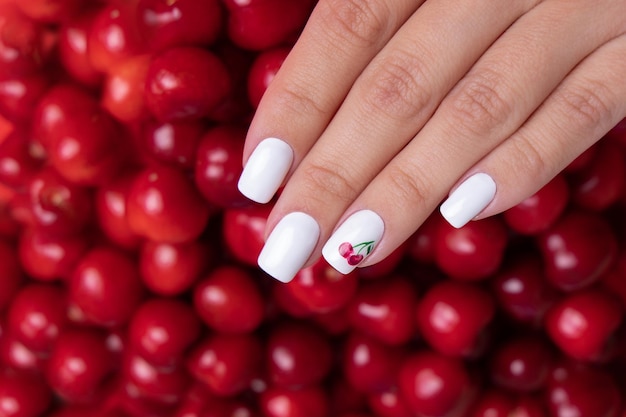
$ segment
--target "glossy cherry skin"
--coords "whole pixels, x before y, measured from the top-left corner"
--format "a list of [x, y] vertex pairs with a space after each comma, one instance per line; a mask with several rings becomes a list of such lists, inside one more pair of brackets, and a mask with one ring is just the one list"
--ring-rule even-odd
[[306, 322], [291, 321], [278, 324], [273, 327], [268, 337], [266, 348], [266, 367], [268, 371], [270, 381], [276, 385], [294, 388], [313, 385], [321, 382], [326, 376], [330, 370], [332, 361], [332, 349], [325, 335], [320, 329], [306, 324]]
[[247, 84], [248, 96], [250, 102], [254, 108], [258, 107], [259, 103], [267, 88], [282, 65], [291, 48], [279, 47], [262, 52], [256, 57], [254, 62], [251, 67], [249, 72]]
[[461, 360], [449, 357], [431, 351], [420, 351], [413, 354], [404, 361], [399, 372], [399, 385], [401, 393], [412, 411], [419, 415], [435, 417], [463, 416], [470, 405], [474, 390], [470, 375]]
[[64, 70], [75, 80], [82, 84], [89, 86], [99, 86], [103, 78], [103, 73], [96, 69], [93, 65], [89, 56], [89, 33], [95, 19], [98, 15], [98, 10], [89, 8], [76, 16], [74, 16], [63, 24], [60, 29], [58, 35], [58, 56]]
[[221, 30], [222, 24], [222, 9], [219, 0], [210, 0], [199, 2], [192, 0], [186, 0], [171, 2], [164, 0], [140, 0], [137, 4], [137, 10], [139, 30], [145, 37], [148, 44], [153, 51], [160, 51], [173, 47], [187, 45], [208, 46], [215, 42]]
[[129, 224], [134, 232], [141, 236], [156, 241], [179, 243], [190, 241], [201, 235], [207, 223], [210, 213], [210, 208], [184, 173], [174, 168], [163, 166], [156, 166], [145, 169], [136, 176], [129, 191], [127, 203], [127, 213]]
[[546, 280], [541, 259], [536, 254], [521, 254], [507, 262], [500, 271], [493, 278], [491, 282], [492, 291], [501, 309], [510, 317], [517, 321], [539, 328], [543, 322], [543, 318], [546, 312], [560, 297], [559, 293]]
[[437, 235], [439, 226], [444, 220], [439, 214], [435, 212], [428, 217], [411, 237], [408, 242], [407, 253], [410, 258], [419, 262], [429, 264], [435, 262], [435, 247], [437, 240]]
[[81, 233], [91, 220], [92, 212], [92, 200], [91, 191], [87, 188], [75, 185], [62, 178], [56, 171], [49, 167], [40, 171], [30, 182], [28, 190], [30, 209], [37, 228], [41, 230], [56, 236], [66, 236]]
[[202, 382], [212, 392], [219, 396], [232, 396], [240, 393], [249, 387], [253, 379], [259, 375], [261, 371], [263, 347], [258, 337], [250, 333], [242, 334], [228, 334], [215, 332], [194, 346], [194, 347], [186, 358], [187, 369], [197, 380]]
[[108, 240], [114, 244], [124, 249], [134, 249], [138, 248], [142, 240], [140, 236], [132, 230], [129, 223], [128, 216], [128, 198], [130, 190], [134, 180], [134, 176], [130, 171], [117, 177], [111, 181], [101, 186], [96, 190], [95, 199], [95, 210], [100, 231], [102, 231]]
[[418, 301], [416, 289], [409, 280], [401, 276], [390, 276], [384, 280], [378, 280], [361, 284], [348, 306], [349, 320], [353, 327], [387, 344], [398, 345], [406, 343], [414, 336], [417, 329], [414, 316]]
[[205, 124], [200, 121], [174, 122], [168, 122], [162, 123], [150, 120], [145, 123], [142, 130], [142, 144], [150, 155], [162, 162], [186, 169], [194, 169], [196, 162], [196, 152], [201, 138], [206, 130]]
[[250, 266], [257, 267], [257, 260], [265, 241], [264, 234], [267, 219], [271, 210], [271, 205], [255, 205], [245, 208], [229, 209], [225, 211], [222, 224], [223, 231], [222, 231], [228, 251], [237, 261]]
[[376, 416], [385, 417], [412, 417], [413, 414], [399, 391], [398, 387], [394, 386], [386, 390], [368, 395], [368, 400], [367, 402], [370, 409], [374, 412]]
[[101, 101], [102, 107], [106, 110], [118, 120], [125, 123], [131, 123], [140, 121], [148, 118], [149, 113], [145, 104], [143, 92], [148, 69], [151, 57], [146, 54], [131, 57], [111, 67], [108, 72], [104, 82]]
[[546, 230], [559, 218], [565, 209], [568, 203], [570, 194], [568, 185], [564, 175], [560, 173], [534, 194], [503, 213], [503, 217], [507, 225], [516, 232], [526, 235], [533, 235]]
[[93, 329], [75, 329], [62, 332], [55, 344], [48, 362], [46, 377], [48, 383], [57, 395], [69, 402], [88, 402], [94, 399], [102, 388], [106, 378], [115, 369], [115, 360], [111, 351], [107, 348], [105, 334]]
[[145, 359], [156, 366], [170, 366], [181, 360], [185, 352], [200, 335], [201, 325], [199, 318], [195, 315], [192, 307], [177, 299], [152, 298], [143, 303], [135, 312], [129, 323], [129, 346]]
[[25, 371], [35, 375], [40, 374], [45, 370], [48, 354], [43, 354], [35, 352], [27, 347], [10, 331], [4, 330], [0, 343], [0, 359], [5, 367], [18, 371]]
[[345, 275], [339, 273], [321, 258], [316, 263], [299, 271], [296, 275], [293, 280], [286, 284], [287, 289], [294, 297], [312, 313], [326, 313], [334, 311], [346, 305], [356, 292], [358, 284], [357, 273], [352, 273]]
[[34, 20], [47, 23], [59, 23], [71, 17], [79, 10], [82, 5], [80, 0], [57, 0], [53, 1], [47, 0], [28, 0], [26, 1], [21, 1], [16, 3], [20, 9], [25, 15]]
[[96, 70], [103, 72], [109, 72], [116, 64], [141, 53], [145, 50], [143, 38], [136, 23], [136, 7], [128, 3], [119, 2], [119, 4], [110, 4], [100, 9], [92, 22], [88, 37], [88, 53], [91, 63]]
[[0, 374], [0, 415], [8, 417], [37, 417], [43, 415], [52, 403], [53, 398], [50, 389], [39, 376], [23, 371], [11, 371], [3, 370]]
[[514, 399], [508, 393], [495, 389], [487, 389], [479, 395], [468, 414], [468, 417], [510, 417], [514, 408]]
[[252, 331], [259, 326], [264, 317], [265, 311], [264, 299], [252, 275], [246, 270], [236, 266], [225, 265], [214, 270], [210, 273], [196, 285], [193, 295], [193, 301], [196, 312], [206, 324], [214, 330], [229, 333], [244, 333]]
[[88, 322], [103, 326], [118, 326], [126, 323], [137, 308], [143, 296], [143, 288], [137, 267], [131, 258], [119, 250], [104, 246], [100, 246], [92, 249], [85, 255], [75, 269], [69, 283], [69, 295], [70, 303], [78, 307], [85, 316]]
[[612, 265], [616, 258], [617, 252], [617, 244], [615, 235], [610, 226], [604, 219], [597, 215], [578, 211], [574, 211], [565, 215], [547, 231], [538, 236], [538, 244], [544, 260], [546, 278], [556, 287], [565, 291], [571, 291], [590, 286], [600, 278]]
[[14, 129], [5, 139], [0, 142], [0, 182], [17, 189], [25, 187], [41, 168], [45, 158], [38, 154], [35, 144], [31, 141], [27, 130], [19, 129]]
[[251, 205], [251, 202], [240, 193], [236, 186], [242, 171], [242, 157], [246, 131], [240, 127], [223, 125], [213, 128], [207, 131], [200, 140], [196, 155], [195, 176], [195, 184], [205, 198], [211, 203], [220, 207], [226, 208]]
[[150, 64], [146, 78], [145, 95], [146, 104], [151, 113], [159, 120], [164, 122], [169, 121], [200, 119], [210, 114], [228, 95], [232, 88], [229, 74], [225, 66], [217, 56], [207, 50], [195, 47], [178, 47], [169, 49], [154, 57]]
[[490, 294], [477, 286], [451, 281], [444, 281], [431, 287], [420, 301], [417, 310], [417, 321], [420, 333], [432, 347], [443, 354], [455, 356], [472, 355], [481, 347], [483, 334], [495, 313], [495, 303]]
[[24, 269], [30, 277], [40, 281], [51, 281], [65, 279], [70, 277], [74, 268], [87, 250], [91, 242], [88, 235], [82, 234], [67, 236], [56, 236], [48, 234], [44, 231], [33, 229], [24, 229], [19, 241], [19, 258]]
[[313, 386], [299, 389], [291, 389], [280, 387], [270, 387], [264, 391], [259, 396], [259, 407], [261, 412], [264, 417], [323, 417], [328, 416], [328, 399], [322, 388], [318, 386]]
[[491, 377], [494, 382], [503, 388], [518, 392], [527, 392], [536, 391], [542, 388], [547, 380], [552, 365], [553, 353], [549, 345], [543, 340], [537, 336], [528, 336], [524, 337], [518, 337], [508, 341], [498, 347], [491, 357]]
[[471, 222], [459, 230], [446, 223], [442, 222], [438, 229], [435, 247], [435, 259], [438, 266], [453, 279], [468, 281], [473, 281], [485, 279], [495, 272], [500, 265], [507, 242], [507, 231], [502, 219], [498, 217], [493, 217], [482, 220]]
[[0, 80], [31, 75], [37, 72], [43, 67], [45, 55], [44, 31], [42, 26], [23, 15], [12, 2], [4, 2], [0, 7]]
[[575, 173], [570, 175], [571, 179], [572, 198], [575, 204], [579, 207], [596, 211], [600, 211], [609, 207], [619, 199], [626, 185], [626, 167], [624, 163], [624, 151], [620, 145], [606, 141], [597, 144], [597, 149], [590, 163]]
[[581, 417], [611, 417], [620, 415], [621, 395], [615, 380], [606, 370], [596, 369], [578, 364], [566, 364], [562, 366], [557, 366], [553, 371], [553, 377], [545, 392], [545, 400], [547, 404], [550, 416], [556, 417], [571, 413]]
[[10, 304], [17, 293], [25, 278], [14, 246], [12, 243], [0, 238], [0, 311], [2, 311]]
[[587, 360], [602, 359], [607, 352], [610, 340], [622, 321], [623, 317], [623, 308], [617, 299], [610, 294], [600, 290], [591, 289], [570, 294], [553, 306], [547, 314], [545, 325], [547, 332], [551, 338], [560, 349], [573, 358]]
[[63, 288], [47, 284], [30, 284], [22, 288], [13, 300], [8, 311], [8, 330], [31, 351], [49, 354], [67, 323], [66, 301], [66, 294]]
[[264, 50], [287, 42], [300, 31], [307, 19], [314, 2], [310, 0], [295, 3], [287, 0], [255, 0], [244, 2], [239, 2], [235, 0], [226, 0], [225, 4], [229, 11], [228, 28], [228, 37], [237, 45], [245, 49], [258, 50]]
[[46, 92], [50, 85], [50, 79], [46, 73], [35, 73], [35, 74], [0, 80], [0, 114], [17, 125], [28, 126], [31, 120], [30, 117], [36, 107], [39, 100]]
[[354, 331], [347, 335], [343, 345], [341, 366], [346, 379], [354, 389], [367, 394], [385, 391], [395, 386], [397, 373], [405, 354], [402, 347], [390, 346], [360, 332]]
[[140, 251], [139, 266], [143, 282], [148, 289], [157, 294], [168, 296], [178, 295], [190, 289], [194, 284], [215, 260], [214, 248], [199, 241], [193, 241], [177, 244], [147, 241], [142, 244]]

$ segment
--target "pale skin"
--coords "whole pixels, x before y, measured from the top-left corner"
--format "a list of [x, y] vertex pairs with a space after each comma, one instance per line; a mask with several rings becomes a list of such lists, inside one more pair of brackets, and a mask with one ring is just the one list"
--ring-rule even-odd
[[374, 210], [385, 222], [384, 236], [362, 266], [378, 263], [403, 243], [464, 179], [477, 172], [488, 173], [498, 185], [495, 197], [477, 218], [498, 214], [532, 195], [626, 115], [626, 0], [393, 0], [320, 0], [302, 35], [262, 99], [249, 130], [244, 153], [244, 163], [261, 139], [274, 136], [286, 140], [294, 150], [294, 162], [267, 223], [267, 235], [287, 213], [301, 210], [318, 221], [321, 235], [308, 264], [319, 258], [322, 246], [339, 224], [351, 214], [362, 209]]

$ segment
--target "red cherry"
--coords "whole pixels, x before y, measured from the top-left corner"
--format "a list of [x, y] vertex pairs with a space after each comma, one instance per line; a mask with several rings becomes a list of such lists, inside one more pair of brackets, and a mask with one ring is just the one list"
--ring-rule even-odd
[[509, 227], [519, 233], [527, 235], [532, 235], [546, 230], [561, 216], [568, 202], [569, 194], [569, 190], [568, 185], [563, 175], [558, 175], [533, 195], [527, 198], [520, 203], [504, 212], [503, 217]]
[[140, 252], [139, 266], [144, 284], [154, 293], [167, 296], [180, 294], [190, 289], [194, 283], [198, 280], [203, 272], [214, 262], [214, 250], [208, 246], [198, 241], [192, 241], [185, 243], [175, 244], [147, 241], [142, 246]]
[[27, 348], [35, 352], [46, 354], [50, 352], [66, 324], [66, 295], [64, 290], [58, 286], [39, 284], [31, 284], [22, 288], [14, 298], [8, 311], [8, 327], [10, 332]]
[[343, 345], [342, 368], [347, 381], [357, 390], [364, 393], [375, 393], [387, 390], [395, 385], [397, 373], [400, 365], [405, 355], [402, 347], [385, 345], [376, 339], [359, 332], [353, 332], [348, 335]]
[[190, 306], [178, 300], [153, 298], [144, 302], [135, 312], [129, 323], [129, 346], [136, 350], [138, 354], [151, 363], [157, 366], [168, 366], [179, 362], [185, 352], [198, 337], [201, 330], [201, 323]]
[[424, 263], [435, 263], [435, 247], [437, 240], [438, 229], [440, 224], [445, 220], [437, 213], [433, 213], [427, 218], [409, 240], [407, 252], [410, 258], [416, 261]]
[[181, 168], [190, 169], [194, 168], [196, 161], [196, 152], [201, 138], [206, 129], [205, 124], [199, 121], [175, 122], [168, 122], [162, 123], [154, 121], [149, 121], [145, 123], [142, 131], [143, 145], [150, 155], [162, 162], [174, 165]]
[[191, 0], [180, 0], [174, 3], [163, 0], [140, 0], [137, 4], [138, 23], [140, 31], [146, 38], [152, 50], [159, 51], [173, 47], [187, 45], [208, 46], [215, 42], [220, 32], [222, 24], [222, 11], [219, 0], [209, 0], [198, 2]]
[[136, 8], [131, 4], [120, 2], [117, 4], [109, 4], [98, 11], [91, 25], [88, 37], [88, 53], [91, 63], [96, 70], [103, 72], [109, 72], [115, 65], [144, 51], [144, 46], [142, 36], [136, 23]]
[[550, 348], [543, 340], [536, 336], [518, 337], [509, 341], [498, 347], [491, 359], [491, 372], [492, 380], [500, 386], [518, 392], [526, 392], [535, 391], [543, 388], [552, 365], [552, 352]]
[[414, 316], [418, 301], [415, 288], [409, 280], [400, 276], [391, 276], [384, 280], [378, 280], [362, 284], [358, 289], [356, 294], [351, 300], [348, 308], [350, 322], [354, 328], [372, 336], [384, 343], [398, 345], [406, 343], [415, 336], [416, 328]]
[[4, 310], [13, 300], [24, 280], [22, 269], [15, 248], [10, 242], [0, 239], [0, 271], [1, 276], [0, 283], [0, 311]]
[[291, 389], [279, 387], [270, 387], [261, 393], [259, 397], [259, 407], [264, 417], [324, 417], [328, 416], [328, 397], [318, 385], [299, 389]]
[[487, 389], [481, 393], [472, 407], [467, 417], [506, 417], [513, 416], [512, 411], [514, 408], [514, 399], [507, 393], [494, 389]]
[[146, 78], [145, 98], [146, 104], [153, 115], [160, 121], [192, 120], [208, 116], [227, 96], [232, 88], [230, 77], [226, 68], [219, 58], [207, 50], [194, 47], [178, 47], [169, 49], [154, 57], [150, 64]]
[[77, 264], [87, 250], [91, 242], [87, 235], [82, 234], [67, 236], [56, 236], [48, 234], [44, 231], [33, 229], [24, 229], [19, 241], [19, 258], [24, 269], [30, 277], [42, 281], [50, 281], [69, 278]]
[[21, 342], [11, 332], [5, 331], [0, 340], [0, 359], [5, 366], [16, 371], [24, 371], [36, 375], [44, 370], [46, 366], [47, 355], [35, 352], [27, 347]]
[[27, 131], [20, 129], [14, 129], [5, 139], [0, 142], [0, 181], [4, 184], [16, 188], [22, 188], [27, 186], [29, 182], [41, 168], [45, 159], [37, 154], [37, 150], [35, 144], [31, 141]]
[[245, 49], [258, 50], [265, 50], [282, 44], [296, 36], [303, 26], [315, 2], [308, 0], [295, 3], [288, 0], [253, 0], [245, 2], [241, 2], [234, 0], [226, 0], [225, 4], [229, 11], [228, 30], [228, 37], [237, 45]]
[[208, 221], [210, 213], [210, 208], [183, 172], [173, 168], [164, 166], [156, 166], [144, 170], [136, 176], [129, 191], [127, 205], [127, 212], [128, 220], [132, 230], [139, 235], [155, 241], [178, 243], [186, 242], [197, 238], [203, 231]]
[[104, 386], [106, 377], [114, 370], [115, 362], [112, 353], [106, 346], [106, 338], [104, 334], [92, 329], [78, 329], [62, 331], [55, 344], [49, 360], [47, 370], [47, 382], [57, 395], [69, 402], [88, 402], [94, 400]]
[[347, 259], [348, 264], [353, 266], [357, 265], [363, 260], [364, 256], [361, 254], [352, 254], [354, 255], [350, 255]]
[[98, 10], [87, 9], [82, 13], [71, 18], [62, 25], [59, 31], [58, 48], [59, 46], [59, 59], [65, 71], [75, 80], [82, 84], [89, 86], [98, 86], [102, 80], [103, 74], [93, 66], [92, 62], [89, 56], [89, 33], [98, 14]]
[[395, 386], [383, 391], [374, 393], [373, 393], [368, 396], [368, 404], [377, 417], [412, 417], [413, 414], [396, 386]]
[[414, 413], [427, 416], [461, 416], [467, 411], [474, 393], [473, 385], [469, 374], [462, 361], [458, 359], [447, 357], [437, 353], [426, 351], [421, 351], [413, 354], [404, 361], [399, 374], [399, 386], [403, 396]]
[[294, 388], [313, 385], [321, 382], [331, 369], [332, 352], [331, 347], [325, 335], [318, 329], [303, 322], [291, 321], [274, 325], [269, 334], [266, 349], [266, 366], [270, 380], [274, 385]]
[[143, 92], [148, 69], [150, 62], [150, 55], [145, 54], [131, 57], [111, 67], [108, 72], [104, 82], [101, 101], [102, 107], [106, 110], [118, 120], [127, 123], [132, 123], [146, 119], [149, 115], [147, 108], [145, 104]]
[[254, 108], [258, 107], [260, 101], [267, 88], [284, 62], [290, 50], [289, 48], [281, 47], [262, 52], [256, 56], [255, 60], [250, 69], [247, 82], [248, 97], [250, 102]]
[[608, 223], [598, 215], [576, 211], [567, 214], [549, 229], [538, 237], [538, 245], [544, 258], [546, 278], [556, 287], [565, 291], [571, 291], [590, 286], [598, 280], [611, 266], [616, 258], [618, 246], [615, 235]]
[[250, 201], [239, 192], [237, 184], [242, 171], [242, 166], [241, 162], [246, 131], [239, 127], [223, 125], [213, 128], [206, 132], [200, 140], [196, 155], [195, 176], [196, 185], [205, 198], [211, 203], [221, 207], [226, 208], [250, 205]]
[[533, 254], [521, 254], [506, 263], [499, 273], [495, 275], [492, 281], [492, 291], [501, 309], [514, 320], [537, 327], [542, 326], [544, 314], [560, 296], [556, 290], [546, 281], [542, 263], [540, 258]]
[[257, 267], [257, 260], [265, 241], [264, 234], [267, 219], [272, 208], [271, 205], [255, 205], [250, 207], [233, 209], [227, 209], [224, 214], [223, 223], [223, 234], [227, 248], [234, 258], [238, 261], [250, 266]]
[[339, 273], [321, 258], [316, 263], [299, 271], [291, 282], [285, 285], [292, 296], [296, 299], [311, 312], [316, 313], [327, 313], [338, 309], [346, 305], [356, 291], [358, 285], [358, 281], [355, 273], [344, 275]]
[[264, 316], [264, 301], [262, 295], [251, 274], [241, 268], [233, 266], [222, 266], [213, 271], [196, 285], [194, 290], [193, 301], [197, 313], [207, 325], [216, 330], [228, 333], [243, 333], [252, 331], [259, 326]]
[[15, 2], [25, 15], [34, 20], [49, 23], [59, 23], [69, 18], [79, 10], [82, 4], [79, 0], [57, 0], [53, 1], [47, 0], [27, 0], [25, 1]]
[[422, 335], [431, 346], [443, 354], [458, 356], [475, 354], [483, 342], [481, 338], [495, 313], [495, 304], [490, 294], [486, 292], [477, 286], [451, 281], [444, 281], [431, 287], [420, 301], [417, 310], [417, 322]]
[[141, 301], [143, 294], [143, 287], [140, 280], [138, 269], [130, 257], [118, 250], [104, 246], [91, 249], [77, 266], [69, 283], [69, 289], [70, 303], [78, 307], [88, 321], [103, 326], [119, 326], [127, 322]]
[[495, 272], [500, 265], [507, 242], [507, 235], [506, 228], [501, 218], [497, 217], [493, 217], [469, 223], [459, 230], [446, 223], [442, 222], [438, 228], [435, 247], [435, 257], [437, 265], [452, 278], [467, 281], [473, 281], [485, 279]]
[[43, 97], [50, 86], [50, 80], [47, 74], [43, 73], [37, 73], [35, 74], [0, 80], [0, 114], [9, 120], [19, 125], [27, 126], [31, 121], [32, 113], [36, 107], [39, 100]]
[[592, 160], [583, 168], [570, 175], [571, 177], [572, 198], [575, 204], [582, 208], [598, 211], [606, 209], [618, 201], [626, 185], [626, 169], [624, 161], [624, 152], [620, 145], [606, 141], [602, 141], [598, 144]]
[[262, 361], [262, 346], [257, 336], [250, 334], [230, 334], [214, 333], [196, 345], [187, 357], [187, 368], [192, 375], [208, 387], [210, 391], [220, 396], [230, 396], [238, 394], [250, 386], [253, 379], [260, 373]]
[[45, 46], [43, 26], [31, 20], [18, 10], [14, 2], [4, 2], [0, 7], [0, 80], [11, 78], [29, 76], [39, 71], [45, 63]]
[[623, 309], [620, 303], [611, 295], [603, 291], [590, 289], [568, 295], [555, 305], [551, 309], [547, 314], [545, 326], [548, 334], [561, 350], [573, 358], [590, 360], [603, 358], [610, 346], [609, 342], [622, 321]]
[[45, 414], [52, 403], [52, 396], [49, 388], [39, 377], [26, 372], [16, 372], [3, 370], [0, 374], [0, 415], [8, 417], [37, 417]]

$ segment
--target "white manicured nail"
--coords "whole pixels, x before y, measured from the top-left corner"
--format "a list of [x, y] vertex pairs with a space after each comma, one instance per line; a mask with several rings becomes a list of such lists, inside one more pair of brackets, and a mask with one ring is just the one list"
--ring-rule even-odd
[[259, 203], [266, 203], [270, 201], [283, 182], [290, 168], [293, 161], [293, 149], [285, 142], [276, 138], [267, 138], [260, 142], [252, 153], [245, 166], [238, 182], [238, 189], [243, 195], [252, 200]]
[[285, 216], [275, 227], [268, 238], [258, 258], [258, 265], [267, 273], [279, 281], [286, 283], [291, 281], [311, 255], [319, 239], [320, 229], [318, 223], [310, 215], [300, 212], [294, 212]]
[[453, 191], [445, 202], [441, 205], [440, 210], [443, 217], [455, 228], [461, 228], [485, 209], [494, 198], [496, 190], [496, 183], [490, 176], [484, 173], [477, 173], [468, 178], [458, 187]]
[[348, 274], [369, 255], [380, 240], [384, 231], [384, 222], [376, 213], [370, 210], [362, 210], [353, 214], [344, 221], [327, 242], [322, 249], [322, 255], [331, 266], [341, 273]]

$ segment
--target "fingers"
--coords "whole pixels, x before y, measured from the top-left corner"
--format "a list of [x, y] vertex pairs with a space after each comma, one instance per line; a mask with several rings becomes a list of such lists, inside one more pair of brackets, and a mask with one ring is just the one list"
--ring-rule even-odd
[[604, 45], [584, 60], [552, 94], [526, 123], [513, 135], [469, 170], [468, 175], [479, 172], [488, 173], [498, 185], [498, 190], [491, 203], [478, 209], [476, 213], [480, 212], [479, 219], [503, 212], [537, 191], [622, 119], [626, 116], [626, 83], [623, 78], [626, 71], [626, 35], [622, 35]]
[[[523, 16], [489, 49], [443, 101], [434, 115], [416, 136], [380, 173], [347, 210], [341, 222], [349, 222], [353, 213], [359, 213], [364, 209], [377, 213], [384, 221], [384, 231], [375, 250], [361, 265], [370, 265], [384, 258], [410, 236], [439, 203], [457, 180], [486, 155], [496, 149], [519, 128], [580, 61], [598, 46], [607, 42], [624, 28], [624, 6], [613, 2], [614, 9], [602, 17], [603, 30], [598, 32], [597, 25], [587, 22], [601, 16], [592, 4], [569, 11], [556, 28], [553, 22], [555, 16], [564, 16], [563, 2], [547, 2], [541, 4]], [[469, 182], [460, 186], [450, 199], [448, 218], [458, 217], [460, 226], [480, 212], [499, 193], [500, 185], [495, 177], [480, 174], [466, 176]], [[333, 235], [322, 251], [326, 260], [338, 269], [348, 270], [336, 245], [338, 239]], [[581, 39], [576, 45], [570, 44], [569, 39]], [[532, 128], [538, 132], [544, 128], [539, 124]], [[344, 233], [341, 225], [335, 234]]]
[[[296, 166], [320, 135], [343, 100], [354, 81], [374, 55], [383, 47], [400, 26], [420, 5], [420, 0], [396, 0], [390, 4], [384, 0], [321, 0], [315, 8], [305, 29], [275, 78], [264, 95], [249, 129], [244, 152], [244, 170], [239, 186], [241, 192], [254, 201], [265, 203], [270, 200], [292, 168]], [[258, 151], [250, 158], [254, 149]], [[257, 146], [264, 140], [262, 147]]]

